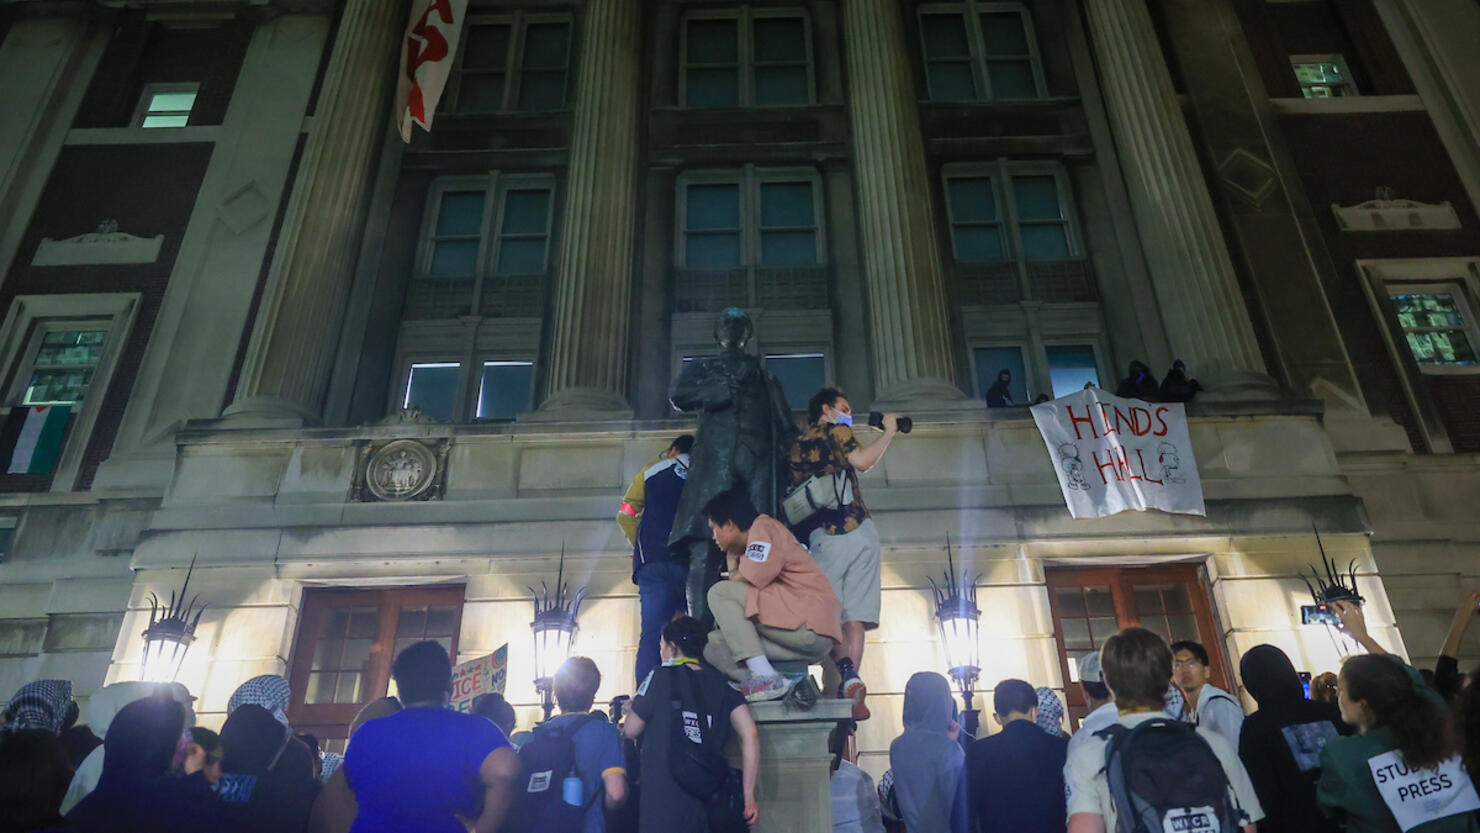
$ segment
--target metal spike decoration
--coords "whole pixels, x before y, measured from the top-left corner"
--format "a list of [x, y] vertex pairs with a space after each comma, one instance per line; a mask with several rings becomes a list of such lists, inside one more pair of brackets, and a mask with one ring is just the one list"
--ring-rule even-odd
[[933, 578], [926, 578], [931, 586], [938, 611], [946, 611], [976, 614], [977, 584], [983, 576], [979, 573], [972, 577], [966, 569], [962, 571], [958, 580], [955, 571], [951, 541], [948, 533], [947, 544], [948, 569], [944, 575], [942, 584], [938, 586]]
[[151, 607], [149, 625], [143, 633], [144, 647], [143, 675], [146, 681], [161, 682], [175, 679], [186, 652], [193, 641], [196, 629], [206, 606], [199, 603], [198, 595], [186, 598], [196, 558], [193, 554], [185, 579], [179, 592], [171, 591], [168, 603], [162, 603], [153, 592], [149, 597]]
[[1307, 565], [1315, 581], [1314, 585], [1303, 574], [1299, 574], [1316, 605], [1328, 603], [1334, 601], [1353, 601], [1359, 604], [1365, 600], [1357, 593], [1355, 571], [1356, 559], [1352, 559], [1345, 574], [1325, 552], [1317, 528], [1313, 522], [1312, 527], [1321, 556], [1322, 564], [1326, 574], [1324, 579], [1314, 565]]
[[527, 588], [531, 594], [534, 602], [536, 621], [557, 617], [569, 620], [573, 623], [578, 615], [579, 608], [587, 591], [587, 587], [581, 587], [567, 600], [569, 585], [563, 581], [563, 564], [565, 549], [563, 542], [557, 575], [556, 590], [552, 595], [546, 582], [541, 579], [541, 589], [538, 593], [531, 587]]
[[197, 556], [193, 554], [185, 579], [179, 592], [171, 591], [168, 604], [162, 604], [154, 593], [150, 593], [151, 612], [149, 623], [149, 629], [169, 620], [177, 620], [187, 632], [193, 633], [205, 609], [205, 604], [198, 605], [198, 594], [182, 606], [176, 602], [184, 602], [189, 583], [193, 573], [193, 567]]

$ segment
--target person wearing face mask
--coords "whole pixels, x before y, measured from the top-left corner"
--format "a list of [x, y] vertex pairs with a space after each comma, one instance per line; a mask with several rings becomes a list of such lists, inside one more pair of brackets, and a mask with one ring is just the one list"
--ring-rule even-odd
[[871, 716], [865, 703], [866, 687], [860, 676], [865, 631], [878, 628], [881, 589], [879, 536], [861, 496], [857, 475], [876, 466], [898, 432], [898, 415], [890, 413], [883, 416], [884, 436], [867, 446], [861, 445], [853, 433], [851, 405], [841, 388], [824, 386], [808, 402], [808, 425], [791, 447], [789, 455], [792, 485], [798, 486], [815, 477], [845, 477], [851, 488], [851, 499], [834, 508], [821, 509], [796, 530], [799, 539], [808, 541], [810, 552], [829, 581], [841, 605], [843, 637], [831, 654], [840, 678], [837, 697], [854, 701], [852, 719], [862, 722]]

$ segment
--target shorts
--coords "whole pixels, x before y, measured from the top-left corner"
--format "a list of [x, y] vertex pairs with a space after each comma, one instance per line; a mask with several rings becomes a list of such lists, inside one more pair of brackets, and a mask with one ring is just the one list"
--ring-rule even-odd
[[881, 545], [872, 518], [867, 518], [851, 532], [831, 536], [820, 528], [814, 529], [809, 538], [810, 553], [828, 579], [840, 604], [842, 622], [862, 622], [868, 631], [878, 627], [881, 602]]

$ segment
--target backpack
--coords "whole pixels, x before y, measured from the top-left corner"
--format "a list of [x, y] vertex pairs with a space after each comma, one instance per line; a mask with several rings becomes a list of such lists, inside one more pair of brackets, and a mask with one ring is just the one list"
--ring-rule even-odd
[[1213, 750], [1192, 725], [1160, 716], [1133, 727], [1115, 724], [1095, 734], [1107, 739], [1105, 771], [1107, 782], [1116, 811], [1116, 833], [1238, 833], [1241, 816], [1232, 795], [1228, 777]]
[[[739, 772], [731, 767], [718, 743], [711, 720], [729, 716], [711, 715], [697, 679], [699, 673], [679, 669], [672, 670], [673, 715], [674, 726], [669, 739], [670, 775], [679, 787], [702, 802], [706, 807], [710, 833], [744, 833], [748, 827], [744, 819], [743, 789]], [[693, 735], [698, 735], [699, 743], [694, 742]]]
[[579, 775], [576, 766], [575, 735], [596, 717], [585, 715], [580, 719], [557, 726], [547, 724], [536, 728], [531, 739], [519, 749], [518, 756], [521, 764], [523, 781], [506, 816], [505, 833], [580, 833], [588, 809], [603, 792], [600, 788], [576, 806], [563, 801], [563, 782], [566, 777]]

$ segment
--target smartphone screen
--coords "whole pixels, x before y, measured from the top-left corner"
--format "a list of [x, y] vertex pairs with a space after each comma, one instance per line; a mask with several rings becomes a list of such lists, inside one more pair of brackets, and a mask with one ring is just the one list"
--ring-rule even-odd
[[1298, 672], [1300, 677], [1303, 690], [1304, 699], [1308, 700], [1311, 699], [1311, 686], [1312, 676], [1310, 672]]

